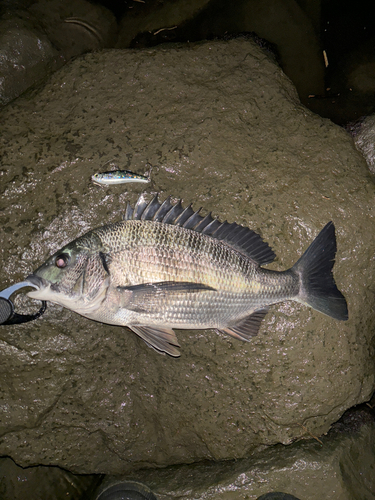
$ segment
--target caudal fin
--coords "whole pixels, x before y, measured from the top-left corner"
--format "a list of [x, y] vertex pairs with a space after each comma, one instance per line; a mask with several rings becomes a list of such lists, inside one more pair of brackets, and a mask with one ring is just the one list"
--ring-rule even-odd
[[329, 222], [322, 230], [302, 256], [293, 267], [292, 270], [300, 275], [300, 291], [296, 300], [309, 306], [316, 310], [321, 312], [338, 320], [348, 320], [348, 312], [346, 300], [342, 293], [338, 289], [333, 278], [332, 269], [335, 261], [336, 245], [335, 228], [333, 222]]

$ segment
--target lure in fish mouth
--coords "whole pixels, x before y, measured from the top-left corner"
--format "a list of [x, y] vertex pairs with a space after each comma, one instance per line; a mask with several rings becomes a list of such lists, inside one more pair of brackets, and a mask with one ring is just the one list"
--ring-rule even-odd
[[346, 299], [337, 288], [332, 273], [336, 251], [335, 229], [332, 221], [328, 223], [292, 268], [279, 272], [261, 267], [274, 261], [275, 254], [256, 232], [235, 223], [220, 222], [209, 214], [204, 217], [190, 207], [182, 208], [181, 201], [173, 205], [169, 197], [161, 203], [156, 195], [148, 204], [141, 195], [133, 209], [128, 203], [124, 220], [94, 229], [73, 241], [54, 254], [28, 278], [39, 289], [28, 293], [30, 297], [59, 304], [88, 318], [107, 324], [127, 326], [157, 351], [176, 357], [180, 355], [178, 340], [173, 329], [215, 329], [238, 339], [248, 341], [257, 334], [262, 320], [272, 304], [293, 300], [309, 306], [337, 320], [348, 320], [348, 313]]

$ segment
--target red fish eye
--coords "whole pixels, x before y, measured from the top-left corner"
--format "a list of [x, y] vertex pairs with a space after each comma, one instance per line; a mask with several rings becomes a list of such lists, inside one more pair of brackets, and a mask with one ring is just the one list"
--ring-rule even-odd
[[67, 265], [69, 261], [69, 256], [66, 254], [60, 254], [60, 255], [56, 257], [55, 262], [56, 267], [61, 268], [65, 268]]

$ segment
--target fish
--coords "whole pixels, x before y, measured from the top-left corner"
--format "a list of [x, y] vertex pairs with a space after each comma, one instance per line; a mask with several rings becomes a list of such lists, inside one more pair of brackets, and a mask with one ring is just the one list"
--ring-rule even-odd
[[145, 183], [150, 183], [150, 178], [139, 174], [136, 174], [130, 171], [126, 170], [115, 170], [111, 171], [96, 173], [91, 177], [93, 183], [101, 185], [110, 185], [128, 183], [136, 182]]
[[258, 332], [263, 319], [273, 304], [291, 300], [299, 302], [335, 319], [344, 321], [349, 318], [346, 299], [336, 286], [332, 272], [337, 248], [334, 223], [329, 221], [304, 253], [290, 269], [279, 271], [264, 268], [276, 258], [274, 251], [255, 231], [235, 223], [221, 222], [210, 213], [204, 216], [192, 209], [192, 203], [184, 209], [181, 200], [173, 205], [169, 196], [161, 203], [156, 195], [148, 203], [141, 194], [133, 208], [128, 202], [123, 219], [91, 230], [60, 249], [26, 279], [38, 288], [28, 293], [29, 297], [59, 304], [87, 318], [103, 323], [128, 327], [158, 352], [175, 357], [180, 356], [180, 345], [173, 329], [213, 329], [243, 341], [250, 341]]

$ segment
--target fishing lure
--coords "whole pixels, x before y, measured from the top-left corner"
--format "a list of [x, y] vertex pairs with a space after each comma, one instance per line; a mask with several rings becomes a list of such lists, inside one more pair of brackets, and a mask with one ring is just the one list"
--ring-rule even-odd
[[98, 173], [94, 174], [91, 178], [93, 183], [101, 185], [110, 185], [136, 182], [143, 183], [149, 183], [151, 178], [138, 174], [136, 174], [130, 171], [126, 170], [113, 170], [115, 171], [110, 171]]

